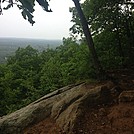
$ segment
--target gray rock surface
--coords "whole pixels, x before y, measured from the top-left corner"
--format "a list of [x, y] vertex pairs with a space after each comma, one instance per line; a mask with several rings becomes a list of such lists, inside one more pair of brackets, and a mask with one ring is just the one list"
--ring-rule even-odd
[[58, 125], [65, 133], [69, 134], [73, 133], [73, 129], [77, 120], [82, 113], [83, 106], [90, 107], [104, 103], [109, 103], [111, 100], [111, 94], [110, 92], [113, 87], [113, 84], [108, 84], [100, 86], [95, 87], [91, 87], [87, 85], [89, 84], [82, 83], [82, 84], [67, 86], [58, 90], [55, 91], [47, 95], [46, 95], [38, 100], [19, 110], [15, 112], [0, 118], [0, 134], [23, 134], [24, 130], [24, 129], [45, 119], [48, 117], [50, 117], [54, 119]]

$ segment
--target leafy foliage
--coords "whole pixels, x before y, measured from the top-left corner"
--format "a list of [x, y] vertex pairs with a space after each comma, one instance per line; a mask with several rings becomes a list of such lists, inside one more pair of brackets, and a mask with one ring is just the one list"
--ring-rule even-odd
[[[34, 11], [35, 1], [44, 9], [42, 10], [44, 10], [48, 12], [53, 12], [51, 11], [53, 10], [49, 9], [49, 5], [47, 0], [10, 0], [8, 1], [4, 0], [2, 1], [0, 0], [0, 16], [2, 13], [2, 9], [7, 10], [15, 5], [23, 12], [21, 12], [23, 17], [23, 18], [27, 20], [33, 25], [35, 22], [33, 19], [34, 15], [33, 17], [33, 13], [35, 10]], [[7, 6], [3, 8], [2, 7], [2, 3], [7, 3]]]
[[[134, 3], [132, 0], [128, 1], [124, 0], [117, 0], [113, 1], [107, 0], [87, 0], [82, 4], [82, 8], [85, 15], [88, 21], [89, 26], [93, 37], [95, 46], [101, 61], [101, 62], [105, 68], [109, 68], [109, 66], [113, 67], [113, 68], [118, 66], [119, 67], [129, 66], [133, 64], [134, 63], [133, 59], [134, 53], [134, 31], [133, 33], [134, 25]], [[70, 29], [72, 33], [73, 36], [78, 36], [79, 33], [83, 38], [82, 26], [81, 28], [81, 26], [80, 21], [77, 16], [78, 16], [75, 6], [74, 8], [71, 8], [70, 12], [72, 12], [72, 22], [74, 22], [74, 24]]]
[[88, 57], [89, 59], [88, 51], [86, 47], [86, 45], [80, 44], [78, 44], [70, 38], [66, 39], [64, 37], [63, 41], [63, 45], [58, 47], [55, 49], [47, 49], [42, 52], [39, 53], [36, 49], [34, 49], [30, 46], [25, 47], [27, 48], [20, 48], [16, 51], [14, 56], [9, 57], [7, 61], [7, 64], [3, 65], [4, 64], [0, 65], [0, 96], [1, 100], [0, 105], [0, 115], [3, 115], [9, 113], [26, 105], [40, 97], [48, 93], [66, 85], [74, 83], [88, 78], [91, 74], [91, 70], [88, 69], [90, 65], [89, 62]]

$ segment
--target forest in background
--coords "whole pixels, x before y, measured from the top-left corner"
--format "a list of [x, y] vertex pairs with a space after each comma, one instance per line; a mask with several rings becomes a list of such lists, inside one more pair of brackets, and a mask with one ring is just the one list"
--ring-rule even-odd
[[41, 51], [47, 48], [51, 48], [55, 49], [58, 46], [62, 44], [62, 41], [60, 40], [50, 40], [40, 39], [24, 38], [4, 38], [0, 37], [0, 64], [2, 63], [6, 63], [6, 58], [7, 60], [8, 56], [12, 56], [18, 48], [18, 47], [22, 47], [23, 48], [29, 45], [38, 50]]
[[[47, 49], [42, 52], [40, 52], [30, 46], [23, 48], [18, 48], [14, 55], [8, 58], [6, 64], [0, 65], [0, 99], [1, 97], [0, 106], [0, 116], [7, 114], [20, 108], [24, 106], [46, 94], [66, 85], [79, 82], [97, 78], [96, 72], [93, 66], [91, 55], [87, 47], [86, 39], [83, 37], [83, 33], [79, 18], [75, 8], [74, 7], [69, 9], [72, 14], [72, 19], [71, 21], [75, 23], [70, 29], [72, 37], [63, 39], [63, 44], [55, 49]], [[97, 0], [87, 0], [82, 4], [82, 8], [86, 17], [88, 21], [97, 53], [102, 66], [104, 70], [111, 70], [127, 68], [131, 68], [134, 64], [134, 16], [133, 9], [134, 7], [133, 2], [129, 1], [120, 0], [116, 1], [104, 0], [103, 1]], [[77, 36], [81, 36], [81, 40], [78, 44], [77, 40]]]

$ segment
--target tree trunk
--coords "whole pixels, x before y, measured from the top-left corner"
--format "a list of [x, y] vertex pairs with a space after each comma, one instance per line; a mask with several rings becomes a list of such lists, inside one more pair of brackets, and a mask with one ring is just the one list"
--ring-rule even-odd
[[129, 42], [128, 47], [128, 54], [129, 60], [131, 63], [131, 58], [133, 58], [132, 55], [132, 44], [133, 44], [130, 30], [129, 21], [130, 20], [126, 19], [126, 32], [128, 40], [128, 44]]
[[79, 0], [72, 0], [74, 3], [77, 10], [78, 14], [79, 15], [83, 30], [85, 36], [87, 41], [88, 47], [91, 53], [94, 65], [95, 68], [98, 76], [101, 77], [102, 74], [103, 76], [103, 72], [104, 72], [101, 65], [99, 60], [95, 49], [93, 40], [91, 34], [90, 30], [89, 29], [87, 21], [82, 10], [80, 5]]
[[116, 34], [118, 42], [118, 49], [119, 55], [122, 59], [122, 66], [124, 63], [124, 56], [125, 58], [124, 54], [123, 49], [121, 44], [120, 33], [118, 24], [116, 24], [116, 28], [117, 28]]
[[126, 33], [128, 40], [128, 44], [129, 42], [128, 47], [128, 53], [129, 61], [130, 65], [133, 58], [133, 48], [132, 50], [133, 46], [133, 43], [134, 45], [133, 40], [133, 32], [132, 34], [133, 29], [131, 25], [131, 21], [132, 23], [131, 18], [132, 18], [130, 13], [131, 13], [128, 5], [124, 8], [126, 8], [125, 11], [128, 12], [126, 19], [126, 23], [125, 21], [126, 25], [125, 23], [126, 29]]

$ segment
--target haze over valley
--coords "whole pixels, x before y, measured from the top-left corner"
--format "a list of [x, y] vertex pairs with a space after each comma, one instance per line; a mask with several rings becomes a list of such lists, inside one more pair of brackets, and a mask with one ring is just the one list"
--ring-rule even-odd
[[6, 60], [8, 56], [9, 56], [13, 55], [16, 50], [20, 47], [25, 47], [29, 45], [36, 49], [40, 51], [42, 51], [48, 48], [55, 48], [63, 43], [62, 42], [61, 40], [54, 40], [40, 39], [24, 38], [6, 38], [0, 37], [0, 63], [5, 63]]

